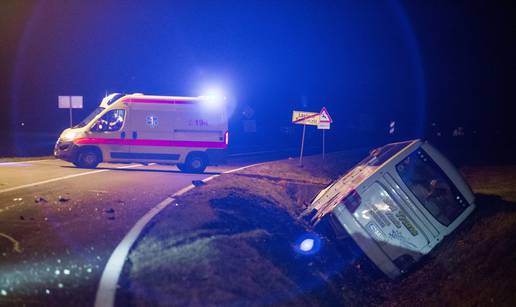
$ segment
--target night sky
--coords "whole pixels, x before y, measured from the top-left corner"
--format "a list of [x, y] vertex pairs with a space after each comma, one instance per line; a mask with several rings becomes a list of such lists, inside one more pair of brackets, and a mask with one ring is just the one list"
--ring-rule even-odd
[[221, 87], [237, 107], [231, 121], [237, 135], [241, 129], [242, 109], [253, 108], [260, 136], [275, 134], [283, 127], [289, 127], [292, 109], [318, 111], [325, 105], [335, 120], [332, 129], [334, 142], [360, 143], [356, 138], [369, 138], [379, 142], [387, 140], [388, 122], [396, 120], [396, 138], [431, 137], [437, 128], [449, 134], [454, 127], [463, 126], [468, 131], [479, 131], [486, 138], [494, 132], [512, 138], [511, 123], [514, 114], [508, 111], [515, 100], [515, 15], [509, 2], [469, 1], [232, 1], [2, 1], [0, 8], [2, 83], [2, 129], [11, 139], [11, 143], [21, 142], [21, 135], [39, 133], [57, 136], [68, 123], [67, 111], [57, 109], [57, 95], [84, 95], [85, 109], [76, 112], [76, 122], [92, 110], [106, 93], [117, 92], [168, 95], [201, 95], [206, 87]]

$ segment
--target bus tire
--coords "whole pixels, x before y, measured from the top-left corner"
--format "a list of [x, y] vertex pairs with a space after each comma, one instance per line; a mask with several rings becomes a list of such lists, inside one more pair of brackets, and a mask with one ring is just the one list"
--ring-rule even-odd
[[73, 163], [77, 166], [81, 168], [96, 168], [99, 163], [101, 162], [101, 158], [100, 154], [98, 150], [94, 148], [85, 148], [81, 150], [78, 152], [77, 160]]
[[184, 167], [186, 172], [195, 173], [203, 173], [206, 168], [208, 164], [208, 160], [206, 154], [205, 154], [201, 152], [193, 152], [188, 155], [185, 162]]

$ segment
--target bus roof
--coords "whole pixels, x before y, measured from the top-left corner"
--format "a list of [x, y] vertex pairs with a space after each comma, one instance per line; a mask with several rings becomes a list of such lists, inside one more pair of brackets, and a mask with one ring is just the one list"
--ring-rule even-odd
[[316, 213], [311, 220], [315, 226], [324, 216], [332, 211], [348, 194], [354, 190], [364, 181], [372, 175], [385, 164], [404, 149], [410, 145], [422, 141], [418, 140], [408, 141], [388, 144], [382, 147], [372, 150], [369, 155], [345, 174], [336, 180], [329, 186], [323, 190], [324, 194], [317, 198], [305, 211], [302, 215], [310, 215], [315, 209]]

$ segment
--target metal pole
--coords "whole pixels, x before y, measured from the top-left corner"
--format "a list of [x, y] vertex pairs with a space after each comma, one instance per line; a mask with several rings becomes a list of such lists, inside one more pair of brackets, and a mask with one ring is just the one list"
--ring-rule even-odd
[[70, 127], [71, 129], [73, 124], [72, 115], [72, 110], [71, 103], [70, 101], [69, 114], [70, 123]]
[[324, 161], [325, 159], [325, 129], [321, 129], [323, 130], [322, 133], [323, 131], [322, 142], [322, 157]]
[[303, 166], [302, 160], [303, 156], [304, 145], [305, 135], [306, 128], [306, 124], [303, 125], [303, 130], [301, 146], [300, 159], [299, 163], [301, 167], [302, 166]]

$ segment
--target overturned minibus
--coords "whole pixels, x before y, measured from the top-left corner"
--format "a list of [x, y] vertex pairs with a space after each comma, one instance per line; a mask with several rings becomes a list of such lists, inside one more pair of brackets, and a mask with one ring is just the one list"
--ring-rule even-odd
[[428, 253], [446, 236], [455, 230], [474, 210], [474, 196], [470, 188], [454, 166], [435, 148], [428, 143], [420, 140], [394, 143], [372, 150], [368, 156], [346, 174], [332, 183], [317, 195], [304, 214], [311, 215], [314, 225], [320, 222], [322, 218], [328, 217], [338, 237], [351, 237], [375, 265], [388, 276], [394, 278], [405, 272], [424, 255]]

